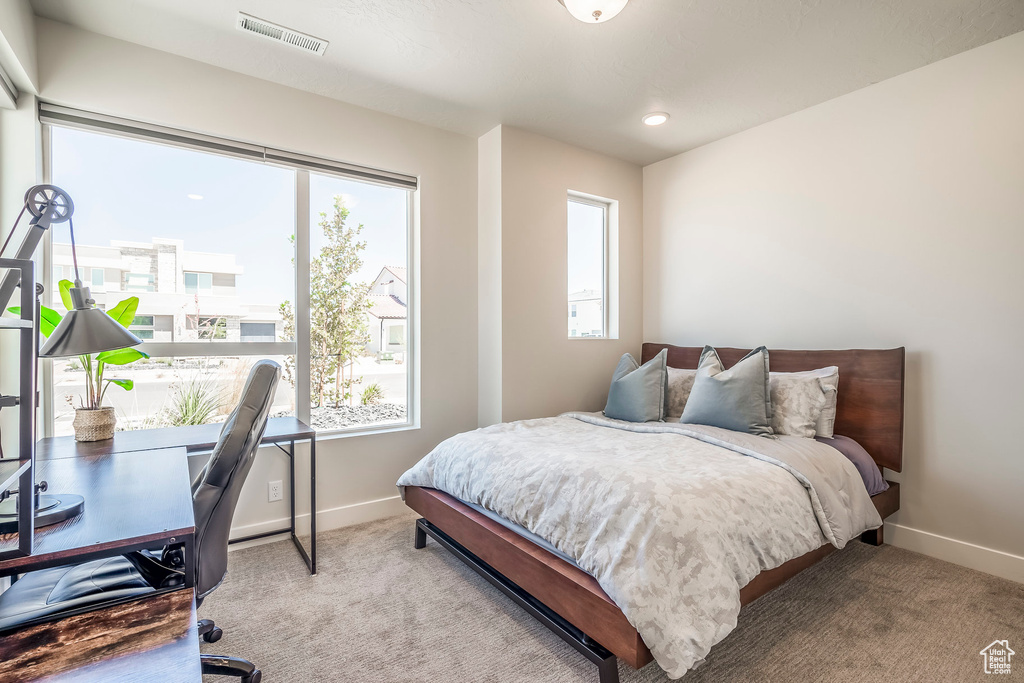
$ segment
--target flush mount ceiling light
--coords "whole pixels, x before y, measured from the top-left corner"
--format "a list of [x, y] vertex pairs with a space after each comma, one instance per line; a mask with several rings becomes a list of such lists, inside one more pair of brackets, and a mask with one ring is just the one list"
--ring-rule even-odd
[[583, 22], [591, 24], [605, 22], [616, 16], [627, 4], [628, 0], [558, 0], [569, 12], [575, 18]]
[[646, 115], [642, 118], [643, 123], [649, 126], [658, 126], [664, 124], [670, 117], [668, 113], [662, 112], [653, 112]]

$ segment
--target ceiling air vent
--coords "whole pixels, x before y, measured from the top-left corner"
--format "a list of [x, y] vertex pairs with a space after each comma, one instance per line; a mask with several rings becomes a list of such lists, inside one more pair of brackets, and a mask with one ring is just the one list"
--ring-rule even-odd
[[319, 55], [323, 55], [329, 43], [328, 41], [295, 31], [273, 23], [239, 12], [237, 20], [236, 27], [240, 30], [256, 34], [276, 42], [284, 43], [308, 52], [312, 52]]

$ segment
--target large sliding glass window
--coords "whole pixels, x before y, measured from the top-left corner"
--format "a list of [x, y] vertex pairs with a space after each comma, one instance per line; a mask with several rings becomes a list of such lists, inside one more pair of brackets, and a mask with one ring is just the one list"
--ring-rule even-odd
[[[105, 401], [116, 408], [121, 430], [223, 421], [236, 403], [251, 364], [260, 358], [273, 358], [286, 369], [271, 415], [297, 415], [321, 431], [410, 424], [411, 351], [410, 208], [415, 178], [398, 187], [365, 171], [333, 173], [329, 163], [265, 149], [260, 159], [218, 152], [216, 147], [188, 144], [188, 134], [148, 136], [82, 126], [66, 127], [44, 116], [49, 152], [48, 180], [69, 192], [76, 205], [74, 220], [79, 276], [101, 307], [108, 310], [127, 297], [139, 297], [138, 311], [130, 326], [151, 358], [107, 370], [108, 377], [133, 380], [131, 391], [112, 384]], [[50, 434], [67, 435], [86, 380], [80, 359], [53, 360], [47, 410]], [[49, 305], [63, 314], [58, 281], [75, 278], [67, 229], [51, 229]]]

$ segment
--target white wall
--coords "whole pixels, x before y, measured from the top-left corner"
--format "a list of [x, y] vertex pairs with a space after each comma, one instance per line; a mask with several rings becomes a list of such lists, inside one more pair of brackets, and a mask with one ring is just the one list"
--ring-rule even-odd
[[[480, 306], [482, 323], [485, 309], [500, 312], [500, 320], [490, 320], [487, 340], [500, 335], [501, 378], [483, 376], [495, 367], [481, 368], [481, 423], [549, 416], [569, 410], [598, 410], [603, 408], [612, 371], [621, 354], [627, 351], [639, 356], [642, 338], [642, 170], [639, 166], [503, 125], [480, 139], [481, 208], [488, 207], [480, 222], [481, 268]], [[617, 309], [611, 311], [618, 334], [616, 339], [569, 339], [567, 329], [567, 201], [570, 190], [618, 201], [612, 218], [617, 224], [617, 238], [610, 247], [617, 253], [618, 266], [610, 281], [617, 286]], [[487, 273], [500, 275], [500, 284], [483, 285]], [[489, 350], [481, 348], [481, 364]]]
[[[0, 109], [0, 234], [5, 241], [23, 206], [25, 190], [40, 181], [38, 157], [39, 140], [35, 114], [36, 100], [31, 94], [22, 93], [16, 110]], [[4, 332], [0, 337], [0, 394], [17, 395], [20, 385], [20, 362], [18, 332]], [[18, 409], [9, 408], [0, 411], [0, 443], [5, 457], [15, 457], [19, 448]], [[23, 217], [17, 233], [10, 241], [5, 257], [14, 257], [28, 226], [29, 219]], [[9, 305], [19, 305], [20, 289], [16, 289]], [[41, 252], [36, 253], [37, 280], [41, 266]]]
[[36, 92], [37, 71], [34, 23], [35, 19], [29, 0], [3, 0], [0, 4], [0, 64], [20, 91], [31, 93]]
[[[321, 441], [318, 451], [318, 498], [321, 528], [401, 510], [394, 484], [400, 474], [445, 437], [476, 427], [477, 390], [476, 211], [476, 140], [185, 59], [38, 18], [38, 63], [40, 96], [49, 102], [417, 175], [420, 179], [419, 225], [421, 329], [420, 346], [421, 425], [420, 429]], [[287, 515], [287, 502], [266, 503], [267, 480], [287, 478], [285, 457], [265, 448], [251, 472], [234, 523], [248, 532], [261, 531]], [[19, 155], [20, 164], [32, 164], [27, 152]]]
[[502, 422], [502, 282], [501, 161], [502, 127], [498, 126], [479, 138], [478, 143], [478, 359], [478, 422], [481, 426]]
[[1024, 581], [1024, 449], [1020, 434], [1024, 367], [1024, 33], [1018, 34], [644, 168], [645, 339], [687, 345], [710, 344], [796, 348], [907, 347], [906, 436], [901, 507], [886, 541]]

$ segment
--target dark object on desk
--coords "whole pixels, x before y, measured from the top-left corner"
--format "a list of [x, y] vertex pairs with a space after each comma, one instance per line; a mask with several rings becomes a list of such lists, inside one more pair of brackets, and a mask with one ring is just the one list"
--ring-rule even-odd
[[[197, 604], [220, 585], [227, 571], [227, 547], [231, 521], [241, 488], [250, 469], [265, 429], [274, 393], [280, 378], [280, 367], [272, 361], [262, 360], [253, 366], [238, 405], [223, 426], [220, 437], [206, 466], [192, 485], [196, 548], [194, 568]], [[79, 609], [85, 604], [143, 595], [158, 589], [185, 585], [185, 556], [179, 548], [168, 545], [159, 555], [144, 550], [80, 565], [29, 573], [0, 596], [0, 628], [8, 628], [43, 614], [54, 614], [66, 608]], [[244, 683], [258, 683], [262, 674], [247, 660], [202, 654], [204, 673], [238, 675]], [[217, 641], [222, 631], [209, 620], [201, 620], [197, 631], [209, 642]]]

